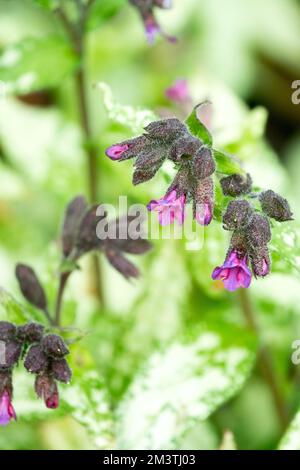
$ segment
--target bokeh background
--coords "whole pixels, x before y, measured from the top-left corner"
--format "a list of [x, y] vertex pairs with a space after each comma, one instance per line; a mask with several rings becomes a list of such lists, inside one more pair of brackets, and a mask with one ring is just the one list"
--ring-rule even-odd
[[[274, 271], [267, 279], [253, 281], [250, 292], [261, 335], [246, 331], [236, 296], [216, 287], [209, 277], [213, 267], [222, 261], [228, 242], [227, 236], [216, 221], [205, 232], [204, 248], [191, 253], [178, 241], [157, 241], [151, 253], [137, 261], [144, 276], [134, 283], [128, 283], [101, 258], [106, 306], [97, 307], [83, 261], [82, 270], [74, 275], [67, 292], [63, 315], [65, 326], [76, 325], [84, 337], [71, 348], [75, 371], [72, 385], [62, 387], [63, 403], [60, 412], [46, 411], [31, 391], [33, 379], [19, 370], [15, 374], [15, 405], [19, 420], [0, 430], [0, 449], [162, 448], [217, 449], [226, 435], [224, 446], [242, 449], [276, 449], [284, 433], [277, 416], [271, 393], [256, 364], [257, 351], [262, 344], [270, 348], [275, 372], [282, 392], [290, 422], [299, 408], [300, 367], [291, 363], [292, 342], [300, 337], [299, 241], [298, 236], [300, 184], [300, 106], [292, 103], [292, 82], [300, 78], [300, 2], [296, 0], [224, 0], [174, 0], [174, 7], [168, 11], [155, 11], [164, 31], [179, 37], [175, 46], [160, 37], [151, 48], [146, 42], [142, 24], [136, 11], [124, 1], [114, 0], [109, 7], [94, 9], [87, 34], [87, 88], [94, 136], [98, 146], [99, 196], [101, 201], [117, 205], [119, 195], [127, 195], [131, 203], [144, 203], [162, 194], [166, 184], [162, 176], [138, 188], [131, 185], [132, 163], [114, 164], [104, 156], [105, 147], [133, 135], [131, 123], [122, 123], [122, 105], [151, 110], [158, 114], [182, 116], [182, 109], [165, 97], [165, 90], [178, 78], [186, 78], [195, 104], [208, 97], [212, 102], [215, 145], [238, 156], [253, 176], [256, 186], [276, 190], [289, 199], [297, 220], [281, 229], [274, 225], [273, 253]], [[58, 233], [65, 206], [76, 194], [87, 193], [85, 159], [72, 74], [76, 65], [63, 30], [54, 13], [31, 0], [0, 0], [0, 79], [2, 83], [0, 110], [0, 285], [22, 302], [14, 276], [15, 263], [20, 261], [33, 265], [46, 285], [49, 298], [53, 301], [59, 260]], [[102, 94], [95, 85], [104, 81], [110, 88], [120, 115], [106, 109]], [[295, 421], [289, 446], [300, 446], [300, 427]], [[7, 309], [3, 305], [0, 318], [7, 318]]]

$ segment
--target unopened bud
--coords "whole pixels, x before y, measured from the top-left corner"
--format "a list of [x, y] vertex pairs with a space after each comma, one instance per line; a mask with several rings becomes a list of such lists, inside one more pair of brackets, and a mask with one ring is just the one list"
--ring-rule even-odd
[[46, 355], [51, 357], [55, 359], [59, 359], [62, 358], [68, 354], [69, 354], [69, 351], [61, 337], [57, 335], [53, 334], [49, 334], [43, 338], [41, 345], [43, 350]]
[[221, 179], [220, 182], [224, 195], [235, 197], [241, 195], [246, 194], [250, 192], [252, 187], [252, 181], [250, 176], [248, 173], [246, 176], [239, 174], [234, 174], [227, 177]]
[[71, 369], [69, 367], [67, 361], [63, 358], [64, 359], [56, 360], [52, 360], [51, 363], [51, 371], [55, 379], [61, 382], [65, 383], [69, 383], [71, 379], [72, 375]]
[[280, 222], [291, 220], [293, 220], [293, 214], [291, 211], [288, 201], [278, 194], [271, 190], [267, 190], [269, 191], [262, 192], [259, 197], [261, 204], [262, 209], [266, 215]]
[[202, 143], [199, 139], [186, 132], [186, 133], [177, 139], [176, 139], [171, 148], [170, 153], [170, 159], [177, 163], [183, 163], [189, 160], [191, 160], [198, 151]]
[[39, 280], [34, 271], [31, 267], [19, 263], [16, 267], [16, 276], [18, 280], [21, 291], [24, 297], [33, 305], [42, 310], [45, 310], [47, 307], [47, 302], [45, 293], [43, 288]]
[[33, 373], [39, 373], [44, 371], [47, 369], [49, 361], [42, 348], [40, 345], [32, 345], [27, 354], [24, 362], [24, 366], [27, 370], [28, 372]]
[[226, 230], [233, 230], [244, 227], [248, 223], [253, 212], [252, 208], [248, 201], [244, 200], [233, 200], [235, 201], [230, 201], [223, 216], [223, 225]]
[[62, 243], [63, 253], [65, 257], [68, 257], [74, 247], [76, 235], [80, 222], [87, 208], [87, 204], [86, 200], [84, 196], [78, 196], [69, 203], [66, 209], [63, 225], [62, 232]]
[[56, 409], [59, 405], [59, 397], [57, 385], [54, 379], [50, 374], [44, 373], [36, 377], [35, 384], [35, 390], [38, 396], [44, 400], [46, 407], [52, 409]]
[[268, 246], [260, 246], [255, 248], [255, 249], [250, 251], [250, 256], [252, 267], [253, 272], [256, 276], [260, 277], [264, 277], [269, 274], [270, 270], [270, 264], [271, 264], [270, 260], [269, 251], [267, 247]]
[[248, 243], [249, 243], [250, 247], [255, 247], [266, 246], [270, 242], [271, 238], [271, 232], [270, 225], [268, 219], [264, 216], [260, 214], [256, 213], [251, 218], [246, 230]]
[[44, 326], [40, 324], [33, 322], [28, 324], [21, 326], [17, 328], [17, 338], [22, 341], [29, 343], [39, 342], [42, 338], [44, 330]]
[[203, 179], [209, 177], [215, 172], [216, 166], [214, 159], [212, 155], [212, 151], [208, 147], [202, 146], [198, 151], [194, 159], [193, 166], [194, 174], [195, 178], [199, 179]]
[[134, 278], [138, 278], [140, 274], [140, 273], [137, 267], [123, 256], [118, 250], [114, 250], [109, 248], [105, 252], [107, 258], [110, 264], [118, 271], [127, 279]]
[[16, 326], [11, 323], [4, 321], [0, 321], [0, 340], [2, 341], [6, 341], [11, 339], [15, 337], [16, 331]]
[[187, 128], [179, 119], [175, 118], [168, 118], [170, 119], [165, 119], [153, 122], [146, 126], [145, 129], [151, 139], [156, 139], [163, 142], [170, 143], [181, 135], [187, 132]]

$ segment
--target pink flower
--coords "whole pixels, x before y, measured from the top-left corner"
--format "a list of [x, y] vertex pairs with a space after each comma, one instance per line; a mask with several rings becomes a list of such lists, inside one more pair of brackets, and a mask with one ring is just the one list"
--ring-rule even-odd
[[17, 420], [16, 419], [16, 415], [15, 411], [11, 402], [11, 399], [9, 394], [6, 390], [2, 395], [2, 396], [0, 400], [0, 425], [6, 425], [13, 419]]
[[209, 225], [212, 220], [213, 216], [213, 211], [212, 207], [210, 203], [204, 203], [202, 204], [198, 204], [197, 206], [196, 215], [196, 219], [199, 224], [204, 226]]
[[46, 399], [45, 398], [45, 403], [46, 407], [50, 409], [54, 409], [58, 408], [59, 404], [59, 397], [58, 393], [53, 393], [51, 396]]
[[166, 89], [165, 93], [167, 98], [168, 98], [173, 101], [178, 102], [184, 102], [190, 99], [187, 81], [184, 79], [177, 79], [172, 86]]
[[152, 45], [154, 42], [157, 35], [160, 34], [168, 40], [168, 41], [173, 43], [177, 41], [177, 40], [174, 36], [170, 36], [164, 33], [153, 15], [149, 15], [144, 21], [146, 36], [148, 43]]
[[185, 202], [186, 198], [184, 194], [178, 197], [177, 196], [176, 190], [173, 190], [159, 200], [152, 200], [147, 206], [148, 211], [154, 211], [158, 212], [159, 216], [159, 223], [163, 226], [165, 226], [173, 223], [175, 219], [177, 220], [180, 225], [182, 225], [184, 221], [185, 213]]
[[233, 291], [241, 287], [248, 288], [251, 282], [252, 273], [248, 267], [247, 262], [247, 256], [239, 257], [237, 252], [234, 249], [227, 257], [224, 263], [221, 267], [216, 267], [212, 274], [212, 280], [219, 280], [223, 281], [224, 286], [228, 291]]
[[127, 144], [119, 145], [121, 144], [115, 144], [108, 148], [105, 152], [108, 157], [112, 160], [118, 160], [124, 152], [128, 150], [129, 149], [129, 145]]

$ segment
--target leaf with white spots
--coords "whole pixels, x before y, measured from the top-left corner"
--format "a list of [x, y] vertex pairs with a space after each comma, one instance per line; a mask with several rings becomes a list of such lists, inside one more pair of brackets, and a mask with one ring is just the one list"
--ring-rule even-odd
[[1, 80], [5, 85], [6, 94], [26, 94], [31, 92], [58, 85], [69, 73], [73, 71], [77, 63], [77, 59], [71, 47], [66, 41], [59, 37], [52, 36], [40, 39], [34, 38], [29, 38], [16, 45], [9, 46], [0, 56], [0, 74]]
[[117, 446], [123, 449], [177, 449], [185, 435], [198, 423], [207, 420], [213, 412], [236, 394], [244, 384], [249, 375], [255, 359], [255, 341], [243, 330], [238, 329], [234, 334], [230, 331], [230, 338], [220, 331], [208, 329], [202, 332], [196, 339], [185, 342], [176, 342], [170, 345], [165, 351], [153, 354], [143, 373], [139, 374], [130, 387], [124, 400], [118, 409], [117, 430]]
[[146, 127], [149, 123], [158, 119], [156, 115], [152, 111], [145, 109], [135, 108], [131, 106], [118, 103], [115, 99], [111, 89], [106, 83], [100, 82], [95, 86], [101, 91], [103, 98], [103, 102], [106, 109], [108, 113], [109, 119], [114, 122], [122, 125], [130, 129], [134, 133], [138, 133], [142, 132], [144, 127]]

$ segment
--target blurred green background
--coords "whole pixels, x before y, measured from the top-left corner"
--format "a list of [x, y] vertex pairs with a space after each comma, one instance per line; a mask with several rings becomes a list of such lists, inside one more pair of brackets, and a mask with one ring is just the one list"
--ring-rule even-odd
[[[178, 44], [172, 45], [160, 37], [152, 48], [146, 43], [142, 24], [135, 10], [124, 1], [97, 0], [87, 26], [87, 87], [93, 132], [98, 147], [99, 191], [100, 201], [117, 205], [119, 195], [128, 195], [130, 203], [145, 203], [163, 193], [166, 181], [161, 177], [138, 188], [131, 185], [132, 163], [115, 164], [105, 157], [104, 151], [109, 145], [132, 136], [135, 120], [124, 125], [121, 106], [117, 118], [104, 106], [102, 93], [93, 85], [101, 81], [110, 86], [116, 104], [182, 116], [182, 110], [165, 98], [165, 89], [178, 78], [187, 78], [194, 104], [208, 97], [214, 105], [213, 125], [216, 146], [237, 155], [253, 176], [255, 185], [277, 191], [289, 199], [297, 221], [280, 228], [274, 225], [273, 251], [273, 273], [266, 279], [253, 281], [250, 292], [261, 333], [259, 339], [245, 328], [236, 295], [216, 288], [210, 277], [213, 267], [223, 260], [229, 238], [216, 221], [205, 232], [204, 248], [196, 252], [185, 251], [185, 244], [175, 240], [155, 242], [153, 251], [138, 261], [144, 277], [134, 283], [128, 283], [101, 258], [106, 307], [98, 308], [84, 268], [73, 276], [67, 292], [63, 316], [65, 326], [75, 325], [88, 334], [71, 348], [74, 376], [71, 386], [61, 386], [62, 404], [60, 411], [45, 411], [32, 392], [32, 379], [19, 370], [15, 375], [15, 406], [19, 420], [0, 430], [0, 449], [162, 448], [219, 449], [225, 431], [229, 429], [238, 449], [276, 449], [283, 435], [269, 388], [259, 373], [255, 358], [260, 344], [267, 344], [272, 352], [274, 367], [291, 421], [300, 406], [300, 367], [291, 363], [292, 342], [300, 337], [299, 282], [300, 248], [298, 236], [300, 184], [300, 107], [291, 102], [292, 82], [300, 78], [300, 2], [295, 0], [224, 0], [174, 0], [174, 7], [168, 11], [156, 10], [157, 16], [164, 30], [178, 37]], [[22, 302], [14, 277], [15, 262], [33, 264], [46, 286], [49, 297], [53, 300], [59, 260], [58, 233], [65, 206], [76, 194], [87, 193], [85, 159], [72, 74], [78, 65], [60, 23], [54, 13], [33, 0], [0, 0], [0, 78], [1, 82], [0, 121], [0, 284]], [[300, 446], [300, 423], [295, 420], [290, 433], [281, 446]], [[233, 447], [231, 435], [226, 434], [225, 446]], [[2, 318], [8, 315], [3, 307]]]

